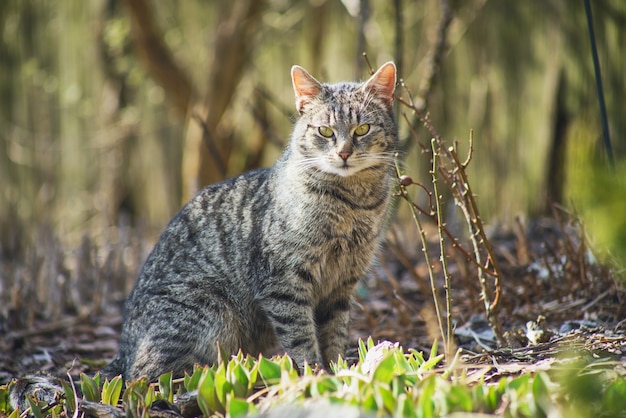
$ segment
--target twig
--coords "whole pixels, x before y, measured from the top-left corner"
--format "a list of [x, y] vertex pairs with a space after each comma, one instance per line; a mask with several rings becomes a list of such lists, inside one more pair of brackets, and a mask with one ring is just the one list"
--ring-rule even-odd
[[394, 26], [395, 32], [394, 37], [395, 35], [395, 49], [394, 54], [397, 70], [399, 74], [403, 74], [404, 66], [403, 52], [404, 50], [404, 32], [403, 9], [403, 4], [402, 0], [394, 0], [394, 18], [395, 22]]
[[614, 160], [610, 138], [609, 126], [603, 90], [600, 67], [597, 50], [594, 31], [591, 7], [589, 0], [584, 0], [585, 9], [587, 21], [593, 62], [596, 82], [597, 92], [599, 102], [603, 133], [604, 144], [610, 166], [614, 168]]
[[43, 324], [40, 328], [33, 329], [29, 329], [7, 333], [5, 337], [8, 340], [13, 340], [25, 338], [39, 335], [43, 335], [57, 332], [76, 326], [76, 325], [85, 321], [84, 317], [77, 316], [64, 319], [55, 322]]
[[487, 254], [486, 265], [491, 264], [495, 274], [493, 283], [494, 291], [493, 299], [489, 299], [489, 293], [487, 284], [482, 275], [482, 270], [479, 270], [479, 275], [481, 286], [483, 286], [483, 294], [486, 312], [488, 321], [493, 330], [499, 345], [504, 345], [505, 341], [501, 324], [498, 315], [501, 290], [500, 279], [502, 276], [493, 250], [482, 223], [476, 202], [463, 165], [460, 161], [457, 154], [453, 149], [449, 149], [448, 151], [456, 166], [456, 172], [459, 177], [456, 190], [458, 194], [458, 198], [464, 203], [460, 205], [466, 217], [470, 230], [470, 238], [474, 244], [476, 257], [479, 262], [480, 247], [476, 239], [476, 234], [480, 239], [480, 243], [484, 248]]
[[[463, 247], [459, 241], [450, 231], [444, 224], [443, 226], [443, 230], [446, 235], [451, 241], [452, 247], [458, 250], [469, 261], [477, 268], [483, 270], [484, 273], [490, 276], [495, 276], [496, 273], [490, 270], [485, 266], [481, 264]], [[427, 211], [412, 201], [410, 202], [417, 211], [431, 219], [433, 223], [437, 224], [437, 218], [435, 210]], [[418, 183], [410, 183], [422, 188], [429, 194], [431, 193], [422, 185]]]
[[367, 26], [370, 19], [370, 4], [369, 0], [359, 0], [358, 27], [356, 66], [355, 70], [356, 74], [355, 79], [358, 79], [362, 74], [364, 62], [361, 59], [362, 54], [366, 53], [367, 40], [366, 35]]
[[[445, 347], [449, 346], [448, 345], [446, 334], [444, 331], [443, 326], [441, 311], [438, 294], [435, 282], [435, 275], [428, 248], [425, 232], [417, 213], [415, 206], [411, 201], [409, 197], [405, 186], [400, 182], [400, 196], [408, 202], [411, 213], [419, 233], [422, 244], [422, 250], [424, 254], [429, 276], [431, 288], [440, 334]], [[396, 158], [396, 172], [399, 179], [402, 175]]]
[[369, 72], [372, 76], [375, 72], [374, 68], [372, 66], [368, 56], [366, 52], [362, 52], [364, 53], [362, 55], [368, 67], [369, 71]]
[[[445, 147], [443, 141], [426, 115], [420, 113], [418, 108], [411, 102], [398, 98], [401, 103], [412, 109], [432, 135], [435, 147], [431, 158], [437, 158], [436, 154], [442, 154], [450, 163], [451, 167], [446, 170], [442, 168], [438, 170], [442, 175], [442, 179], [446, 182], [465, 217], [469, 230], [469, 237], [474, 249], [474, 257], [467, 258], [475, 261], [480, 267], [478, 271], [479, 280], [488, 321], [493, 330], [499, 345], [505, 344], [502, 327], [497, 315], [499, 307], [501, 287], [500, 282], [501, 275], [494, 252], [486, 235], [474, 196], [468, 181], [465, 170], [471, 159], [473, 148], [473, 132], [470, 130], [470, 146], [466, 160], [462, 163], [459, 159], [456, 147]], [[490, 271], [489, 266], [492, 267], [494, 283], [493, 282], [494, 293], [492, 297], [490, 288], [483, 273]], [[484, 263], [482, 262], [481, 247], [485, 250], [487, 257]]]
[[255, 93], [256, 93], [267, 102], [277, 109], [281, 114], [289, 120], [292, 120], [294, 113], [291, 109], [293, 108], [288, 108], [278, 101], [274, 95], [263, 85], [260, 85], [255, 88]]
[[452, 319], [451, 315], [452, 305], [452, 300], [450, 284], [450, 275], [447, 264], [445, 243], [444, 238], [443, 215], [443, 210], [441, 206], [441, 201], [442, 197], [439, 193], [437, 178], [438, 169], [437, 164], [438, 157], [437, 152], [437, 142], [434, 137], [431, 141], [432, 153], [432, 169], [431, 173], [435, 200], [440, 250], [440, 259], [442, 266], [444, 277], [444, 284], [446, 307], [446, 327], [447, 337], [445, 349], [446, 358], [450, 358], [452, 349], [451, 345], [452, 339]]
[[226, 178], [226, 167], [223, 162], [220, 154], [214, 142], [206, 122], [195, 110], [191, 115], [194, 120], [199, 124], [202, 130], [202, 137], [203, 141], [206, 145], [210, 154], [214, 161], [222, 178]]
[[250, 104], [249, 107], [250, 113], [257, 124], [263, 133], [265, 139], [271, 144], [281, 149], [285, 146], [282, 138], [281, 138], [272, 130], [268, 121], [260, 112], [254, 104]]

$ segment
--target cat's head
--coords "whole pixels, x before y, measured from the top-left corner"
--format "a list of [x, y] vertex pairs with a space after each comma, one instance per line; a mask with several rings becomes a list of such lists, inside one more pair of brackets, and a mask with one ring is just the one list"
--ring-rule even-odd
[[301, 166], [326, 173], [347, 177], [366, 169], [392, 165], [397, 142], [396, 128], [392, 109], [396, 78], [396, 67], [391, 61], [380, 67], [366, 82], [360, 83], [347, 82], [334, 84], [324, 84], [319, 82], [300, 66], [293, 66], [291, 73], [296, 99], [296, 107], [300, 116], [295, 126], [291, 145], [292, 151]]

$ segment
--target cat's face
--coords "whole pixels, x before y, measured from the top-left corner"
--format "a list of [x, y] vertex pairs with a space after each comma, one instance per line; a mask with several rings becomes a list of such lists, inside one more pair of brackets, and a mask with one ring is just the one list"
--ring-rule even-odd
[[340, 83], [331, 85], [321, 84], [300, 67], [294, 66], [292, 70], [292, 78], [296, 99], [296, 104], [300, 117], [295, 126], [292, 141], [292, 150], [299, 158], [299, 163], [302, 167], [345, 177], [353, 175], [369, 168], [377, 168], [392, 164], [396, 145], [396, 126], [393, 118], [392, 107], [396, 78], [396, 70], [393, 62], [383, 65], [366, 83]]

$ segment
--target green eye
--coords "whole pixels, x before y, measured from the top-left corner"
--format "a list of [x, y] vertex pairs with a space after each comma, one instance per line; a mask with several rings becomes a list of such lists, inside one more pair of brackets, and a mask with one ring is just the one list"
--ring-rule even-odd
[[319, 132], [323, 137], [330, 138], [334, 136], [334, 132], [330, 127], [326, 126], [320, 126], [318, 129]]
[[357, 136], [362, 136], [368, 133], [370, 129], [370, 125], [368, 124], [362, 124], [357, 126], [354, 132]]

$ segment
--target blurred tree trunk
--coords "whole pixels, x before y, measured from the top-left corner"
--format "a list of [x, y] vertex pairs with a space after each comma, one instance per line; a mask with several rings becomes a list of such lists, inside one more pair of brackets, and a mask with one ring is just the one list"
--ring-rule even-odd
[[174, 107], [183, 117], [187, 115], [187, 111], [195, 93], [193, 89], [193, 84], [179, 64], [175, 62], [173, 57], [163, 40], [162, 36], [155, 25], [151, 9], [146, 0], [125, 0], [125, 4], [130, 15], [132, 35], [138, 55], [143, 62], [147, 71], [164, 90], [169, 97]]
[[208, 89], [202, 96], [192, 88], [198, 84], [191, 81], [166, 46], [161, 35], [155, 25], [151, 10], [146, 0], [125, 0], [131, 19], [135, 46], [148, 72], [158, 84], [163, 87], [176, 110], [186, 118], [187, 125], [183, 155], [182, 191], [184, 203], [203, 186], [223, 179], [226, 173], [224, 171], [233, 146], [232, 135], [224, 129], [219, 129], [222, 117], [229, 106], [249, 59], [265, 5], [265, 1], [253, 0], [245, 0], [234, 2], [220, 2], [216, 5], [219, 23], [216, 29], [212, 62], [208, 74]]
[[354, 79], [357, 80], [361, 78], [366, 74], [365, 67], [366, 63], [362, 55], [367, 52], [367, 39], [366, 34], [367, 28], [370, 18], [370, 4], [369, 0], [360, 0], [359, 3], [358, 25], [357, 40], [357, 47], [355, 61], [355, 72]]
[[566, 84], [563, 72], [561, 70], [559, 77], [555, 103], [552, 118], [554, 124], [551, 142], [548, 152], [545, 182], [545, 199], [543, 199], [543, 207], [538, 209], [548, 215], [552, 213], [553, 205], [563, 203], [563, 196], [565, 181], [565, 172], [566, 164], [565, 157], [567, 149], [566, 138], [568, 127], [571, 120], [566, 108], [565, 97], [566, 97], [565, 88]]
[[[226, 173], [222, 172], [221, 166], [227, 167], [227, 162], [234, 145], [231, 134], [224, 129], [220, 129], [220, 122], [231, 101], [248, 62], [261, 20], [265, 2], [261, 0], [243, 0], [235, 2], [220, 2], [219, 6], [215, 39], [211, 67], [208, 73], [209, 84], [203, 100], [195, 103], [189, 116], [198, 115], [205, 121], [203, 127], [192, 117], [188, 117], [183, 157], [183, 202], [187, 201], [203, 186], [224, 179]], [[218, 155], [210, 153], [209, 140], [216, 151]], [[215, 159], [220, 159], [224, 164], [219, 164]]]

